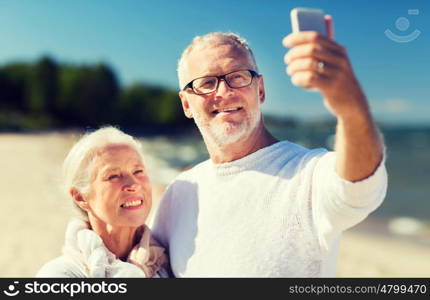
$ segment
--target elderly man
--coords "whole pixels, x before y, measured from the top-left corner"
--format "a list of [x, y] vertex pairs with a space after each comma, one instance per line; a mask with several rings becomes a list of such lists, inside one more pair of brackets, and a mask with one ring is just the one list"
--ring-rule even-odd
[[212, 33], [196, 37], [183, 53], [178, 66], [178, 72], [181, 89], [179, 93], [185, 115], [194, 119], [204, 139], [210, 158], [179, 175], [168, 188], [162, 200], [153, 226], [154, 234], [169, 251], [173, 275], [180, 277], [333, 277], [336, 273], [336, 260], [341, 233], [361, 221], [381, 204], [386, 192], [387, 182], [381, 139], [373, 122], [365, 96], [351, 69], [345, 50], [331, 39], [312, 32], [302, 32], [289, 35], [283, 41], [285, 46], [292, 48], [286, 55], [287, 71], [295, 85], [320, 90], [327, 108], [337, 117], [335, 152], [319, 149], [310, 150], [287, 141], [279, 141], [271, 135], [265, 127], [260, 108], [265, 99], [264, 79], [260, 74], [253, 54], [245, 40], [234, 34]]

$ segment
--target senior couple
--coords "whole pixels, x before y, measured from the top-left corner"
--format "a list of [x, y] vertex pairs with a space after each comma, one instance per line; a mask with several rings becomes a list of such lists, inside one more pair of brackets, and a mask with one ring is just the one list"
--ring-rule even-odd
[[[387, 182], [382, 142], [371, 116], [366, 98], [352, 70], [345, 49], [328, 37], [310, 31], [291, 34], [284, 38], [283, 45], [290, 48], [284, 59], [293, 84], [308, 89], [317, 89], [322, 94], [324, 104], [337, 119], [335, 150], [315, 149], [311, 150], [287, 141], [277, 141], [265, 127], [260, 107], [265, 100], [264, 78], [259, 72], [253, 53], [245, 40], [235, 34], [211, 33], [196, 37], [183, 53], [178, 63], [179, 94], [185, 116], [194, 120], [204, 139], [210, 158], [179, 175], [168, 187], [162, 198], [151, 230], [144, 224], [151, 209], [151, 188], [139, 142], [111, 126], [86, 135], [72, 148], [63, 165], [66, 188], [76, 206], [82, 213], [82, 219], [69, 222], [62, 255], [44, 265], [38, 273], [38, 277], [334, 277], [339, 243], [342, 232], [360, 222], [379, 206], [385, 197]], [[329, 30], [332, 22], [327, 18]]]

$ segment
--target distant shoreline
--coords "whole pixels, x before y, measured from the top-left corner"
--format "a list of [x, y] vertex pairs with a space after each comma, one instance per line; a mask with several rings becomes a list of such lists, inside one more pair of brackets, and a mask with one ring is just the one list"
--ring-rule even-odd
[[[55, 132], [61, 133], [78, 132], [84, 132], [94, 130], [100, 127], [109, 126], [117, 127], [124, 131], [140, 137], [163, 135], [172, 137], [190, 134], [200, 136], [198, 129], [194, 124], [170, 125], [156, 125], [156, 124], [137, 126], [120, 126], [114, 123], [107, 123], [96, 127], [90, 126], [78, 127], [80, 126], [69, 127], [22, 129], [11, 130], [0, 127], [0, 134], [47, 134]], [[283, 118], [270, 115], [265, 115], [265, 122], [268, 127], [275, 128], [285, 128], [292, 130], [303, 128], [313, 128], [317, 130], [321, 130], [334, 129], [336, 125], [336, 120], [332, 118], [326, 118], [302, 121], [295, 118], [287, 117]], [[393, 131], [397, 130], [406, 131], [416, 130], [421, 131], [430, 131], [430, 124], [424, 123], [420, 124], [408, 123], [399, 123], [377, 122], [377, 126], [383, 131]]]
[[[367, 234], [382, 238], [393, 240], [402, 240], [409, 243], [412, 243], [418, 246], [430, 247], [430, 225], [425, 220], [421, 220], [411, 217], [387, 217], [373, 216], [373, 215], [368, 217], [362, 222], [353, 227], [349, 230], [356, 232]], [[394, 232], [394, 228], [390, 230], [390, 222], [392, 227], [394, 221], [402, 218], [406, 218], [414, 220], [422, 224], [422, 229], [416, 232], [412, 232], [407, 234], [402, 234]]]

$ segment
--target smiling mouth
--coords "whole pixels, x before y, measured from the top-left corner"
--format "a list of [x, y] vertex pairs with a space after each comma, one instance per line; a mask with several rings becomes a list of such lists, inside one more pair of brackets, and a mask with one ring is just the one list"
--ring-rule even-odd
[[211, 112], [214, 114], [225, 113], [232, 113], [242, 110], [242, 107], [231, 107], [233, 108], [229, 108], [217, 109]]
[[121, 208], [130, 208], [137, 207], [143, 204], [143, 200], [132, 200], [134, 201], [129, 201], [120, 205]]

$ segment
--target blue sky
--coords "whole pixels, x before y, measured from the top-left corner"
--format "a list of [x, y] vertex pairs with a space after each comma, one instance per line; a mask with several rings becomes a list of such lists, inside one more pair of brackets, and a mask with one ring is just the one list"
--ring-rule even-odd
[[[175, 1], [162, 0], [158, 1], [130, 0], [114, 1], [90, 0], [0, 0], [0, 64], [16, 61], [33, 61], [43, 55], [48, 54], [59, 62], [80, 63], [105, 62], [112, 66], [122, 84], [128, 85], [134, 82], [147, 82], [177, 89], [176, 64], [178, 57], [194, 36], [213, 31], [230, 31], [238, 33], [248, 40], [255, 53], [260, 70], [265, 77], [267, 98], [262, 110], [266, 113], [295, 117], [305, 120], [323, 117], [329, 115], [322, 104], [320, 93], [307, 92], [292, 85], [285, 71], [283, 56], [287, 50], [281, 44], [282, 38], [291, 32], [289, 12], [293, 7], [312, 7], [322, 9], [334, 17], [336, 40], [347, 49], [355, 71], [367, 95], [376, 119], [393, 123], [430, 124], [430, 1], [418, 0], [385, 2], [365, 0], [311, 1], [263, 1], [259, 0]], [[420, 34], [416, 39], [405, 43], [394, 42], [384, 34], [387, 29], [396, 35], [406, 37], [419, 30]]]

